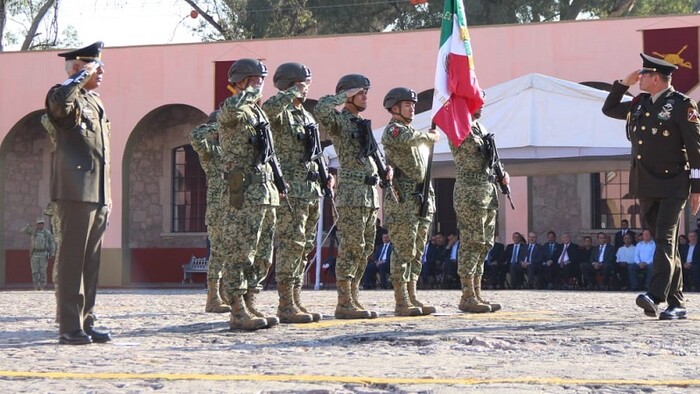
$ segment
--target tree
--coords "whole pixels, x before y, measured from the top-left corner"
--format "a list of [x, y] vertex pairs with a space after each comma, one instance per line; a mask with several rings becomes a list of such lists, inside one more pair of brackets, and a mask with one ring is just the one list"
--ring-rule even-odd
[[[21, 51], [46, 49], [68, 44], [73, 44], [77, 42], [77, 34], [74, 28], [70, 27], [64, 30], [62, 36], [59, 37], [58, 13], [60, 0], [0, 0], [0, 52], [2, 52], [7, 44], [17, 44], [21, 42]], [[6, 31], [8, 19], [20, 27], [15, 31]]]
[[[196, 29], [204, 40], [258, 38], [407, 30], [439, 27], [445, 0], [432, 0], [415, 6], [408, 0], [190, 0], [184, 0], [203, 17]], [[469, 24], [474, 25], [523, 23], [594, 18], [696, 13], [700, 12], [700, 0], [473, 0], [464, 0]]]

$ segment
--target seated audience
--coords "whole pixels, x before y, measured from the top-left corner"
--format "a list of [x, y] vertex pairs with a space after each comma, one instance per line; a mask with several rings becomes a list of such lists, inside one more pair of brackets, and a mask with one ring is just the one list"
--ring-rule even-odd
[[[636, 244], [634, 264], [628, 265], [629, 278], [630, 286], [633, 291], [645, 290], [649, 288], [653, 271], [653, 259], [655, 251], [655, 244], [649, 229], [643, 229], [641, 237], [641, 241]], [[639, 274], [644, 274], [644, 279], [645, 277], [643, 288], [640, 288], [638, 277]]]

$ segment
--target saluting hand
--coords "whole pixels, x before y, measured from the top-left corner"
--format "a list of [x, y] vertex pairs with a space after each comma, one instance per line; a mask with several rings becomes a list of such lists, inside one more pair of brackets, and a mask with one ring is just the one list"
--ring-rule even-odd
[[691, 193], [690, 197], [691, 207], [691, 212], [693, 216], [697, 215], [698, 212], [700, 208], [700, 193]]
[[355, 88], [349, 89], [345, 91], [345, 94], [347, 98], [351, 98], [360, 92], [364, 90], [364, 88], [360, 87]]
[[631, 86], [637, 83], [640, 79], [641, 75], [639, 70], [635, 70], [623, 79], [622, 78], [621, 83], [627, 86]]
[[96, 62], [89, 62], [85, 64], [82, 69], [88, 73], [89, 75], [93, 75], [101, 65]]

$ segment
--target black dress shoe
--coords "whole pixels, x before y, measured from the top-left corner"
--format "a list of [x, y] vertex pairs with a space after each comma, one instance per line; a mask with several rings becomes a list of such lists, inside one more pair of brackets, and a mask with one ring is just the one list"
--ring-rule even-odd
[[652, 317], [656, 317], [658, 313], [658, 306], [651, 297], [646, 294], [640, 294], [636, 299], [636, 305], [643, 309], [645, 315]]
[[59, 344], [76, 345], [83, 345], [90, 344], [93, 342], [90, 336], [89, 336], [82, 330], [78, 330], [71, 332], [62, 334], [59, 338]]
[[685, 319], [687, 318], [686, 313], [686, 309], [682, 307], [676, 306], [671, 307], [670, 305], [667, 309], [660, 313], [659, 318], [661, 320], [670, 320]]
[[91, 337], [93, 342], [98, 343], [104, 343], [112, 340], [111, 335], [107, 332], [103, 332], [94, 330], [94, 328], [86, 328], [85, 333]]

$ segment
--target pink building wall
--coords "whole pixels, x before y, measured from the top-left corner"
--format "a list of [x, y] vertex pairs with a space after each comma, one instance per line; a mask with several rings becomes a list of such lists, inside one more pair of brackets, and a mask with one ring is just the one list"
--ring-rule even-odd
[[[340, 75], [348, 73], [363, 73], [373, 81], [366, 117], [373, 119], [376, 125], [382, 125], [388, 117], [381, 104], [384, 93], [394, 86], [409, 86], [419, 92], [432, 88], [439, 32], [435, 29], [411, 32], [173, 45], [126, 47], [110, 47], [107, 41], [104, 54], [105, 78], [99, 90], [112, 122], [112, 183], [114, 210], [105, 241], [105, 249], [122, 249], [122, 164], [127, 138], [138, 122], [153, 109], [168, 104], [188, 104], [207, 113], [213, 109], [214, 62], [248, 57], [263, 58], [271, 73], [283, 62], [299, 61], [308, 65], [314, 74], [310, 97], [314, 99], [332, 92]], [[639, 53], [643, 47], [641, 30], [700, 25], [700, 15], [657, 18], [620, 19], [480, 27], [470, 28], [479, 80], [483, 88], [529, 73], [536, 72], [576, 82], [591, 81], [612, 82], [640, 66]], [[56, 56], [57, 51], [0, 54], [0, 141], [4, 139], [15, 124], [30, 112], [41, 110], [47, 88], [66, 79], [62, 60]], [[270, 76], [264, 92], [267, 98], [275, 92]], [[518, 215], [516, 221], [521, 230], [527, 222], [527, 215]], [[695, 99], [700, 98], [700, 90], [696, 88], [690, 94]], [[696, 67], [699, 59], [690, 59]]]

